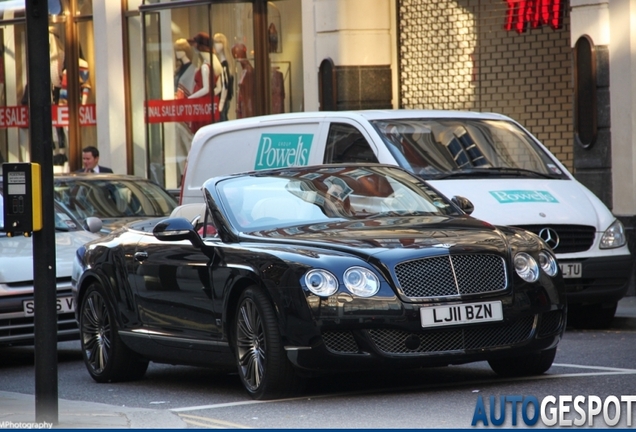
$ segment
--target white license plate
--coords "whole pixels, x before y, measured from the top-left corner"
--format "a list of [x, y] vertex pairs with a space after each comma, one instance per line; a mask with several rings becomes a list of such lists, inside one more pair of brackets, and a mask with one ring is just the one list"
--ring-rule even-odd
[[[57, 298], [57, 314], [63, 313], [74, 312], [75, 308], [74, 301], [73, 297], [69, 296], [70, 297], [63, 297]], [[25, 316], [29, 317], [34, 316], [35, 309], [34, 304], [34, 300], [27, 300], [23, 302], [23, 308]]]
[[424, 307], [420, 309], [422, 327], [448, 326], [449, 325], [497, 321], [503, 320], [503, 313], [501, 300], [500, 301], [487, 302], [464, 304], [458, 304], [446, 306], [438, 306]]
[[582, 267], [581, 263], [559, 263], [562, 273], [564, 278], [582, 278]]

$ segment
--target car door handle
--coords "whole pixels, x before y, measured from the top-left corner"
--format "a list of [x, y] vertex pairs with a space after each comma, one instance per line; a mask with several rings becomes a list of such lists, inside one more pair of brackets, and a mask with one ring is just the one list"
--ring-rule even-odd
[[144, 251], [140, 252], [136, 252], [134, 255], [134, 259], [137, 261], [142, 262], [148, 258], [148, 253]]

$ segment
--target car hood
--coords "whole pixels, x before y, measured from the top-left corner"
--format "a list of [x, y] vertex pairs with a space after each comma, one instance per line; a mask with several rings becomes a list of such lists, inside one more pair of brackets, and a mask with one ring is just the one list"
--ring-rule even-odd
[[607, 228], [613, 221], [611, 214], [600, 206], [598, 199], [592, 196], [590, 192], [575, 180], [521, 179], [508, 178], [504, 179], [472, 179], [463, 179], [429, 180], [428, 183], [448, 197], [459, 195], [468, 198], [473, 204], [475, 209], [471, 216], [499, 225], [565, 224], [570, 225], [586, 225]]
[[402, 254], [409, 255], [407, 251], [412, 250], [416, 254], [421, 254], [422, 249], [451, 250], [455, 253], [482, 250], [500, 251], [509, 249], [504, 234], [491, 224], [471, 217], [459, 217], [437, 216], [429, 217], [419, 216], [417, 217], [389, 217], [374, 219], [311, 224], [247, 233], [253, 238], [265, 239], [279, 243], [292, 243], [296, 245], [300, 243], [310, 246], [324, 247], [349, 251], [356, 250], [366, 255], [380, 255], [396, 249], [403, 249]]
[[[0, 283], [9, 283], [33, 281], [33, 239], [20, 236], [15, 237], [0, 237]], [[79, 247], [92, 240], [100, 236], [84, 231], [65, 232], [59, 231], [55, 233], [56, 275], [58, 278], [71, 276], [72, 266], [76, 251]]]

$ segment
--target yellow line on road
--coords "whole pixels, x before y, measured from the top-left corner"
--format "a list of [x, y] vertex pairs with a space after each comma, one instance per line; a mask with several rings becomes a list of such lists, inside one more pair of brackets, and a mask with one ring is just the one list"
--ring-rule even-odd
[[187, 423], [193, 422], [191, 423], [200, 426], [207, 426], [208, 423], [201, 424], [193, 420], [200, 420], [204, 422], [209, 422], [211, 426], [216, 427], [244, 429], [250, 429], [250, 427], [248, 426], [207, 417], [198, 416], [183, 414], [179, 414], [180, 417], [184, 419]]

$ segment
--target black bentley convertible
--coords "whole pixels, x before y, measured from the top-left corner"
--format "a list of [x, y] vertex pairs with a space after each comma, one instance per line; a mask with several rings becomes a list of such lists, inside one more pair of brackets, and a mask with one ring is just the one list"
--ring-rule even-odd
[[202, 189], [201, 204], [188, 204], [177, 209], [170, 218], [135, 222], [79, 249], [73, 273], [73, 284], [84, 359], [89, 373], [98, 383], [142, 378], [150, 361], [207, 366], [235, 364], [243, 384], [252, 397], [262, 399], [294, 394], [306, 375], [332, 371], [437, 366], [487, 360], [494, 371], [504, 375], [541, 374], [551, 367], [565, 324], [566, 309], [562, 276], [552, 251], [537, 235], [518, 229], [497, 227], [466, 215], [471, 203], [459, 197], [448, 200], [419, 179], [398, 168], [380, 165], [329, 165], [254, 172], [207, 180]]

